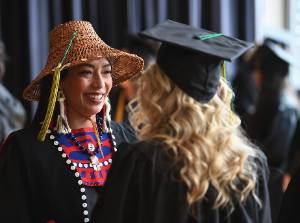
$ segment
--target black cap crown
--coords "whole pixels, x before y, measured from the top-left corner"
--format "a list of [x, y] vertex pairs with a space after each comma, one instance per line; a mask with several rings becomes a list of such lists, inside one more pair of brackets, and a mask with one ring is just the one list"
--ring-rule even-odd
[[220, 68], [224, 60], [231, 61], [241, 55], [248, 49], [253, 46], [253, 44], [231, 37], [183, 24], [169, 20], [166, 21], [140, 33], [141, 36], [153, 39], [162, 42], [157, 58], [157, 63], [162, 70], [173, 82], [190, 96], [201, 102], [208, 102], [215, 94], [217, 90], [221, 73]]

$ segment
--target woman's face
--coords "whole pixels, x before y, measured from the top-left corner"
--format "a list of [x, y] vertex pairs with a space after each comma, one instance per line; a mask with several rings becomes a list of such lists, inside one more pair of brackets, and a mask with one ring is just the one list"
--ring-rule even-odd
[[102, 58], [97, 60], [93, 60], [80, 65], [74, 67], [69, 69], [68, 73], [61, 83], [61, 87], [66, 98], [66, 104], [67, 114], [77, 115], [82, 116], [89, 118], [94, 115], [100, 112], [104, 104], [105, 100], [109, 93], [112, 87], [112, 74], [111, 76], [112, 69], [110, 64], [106, 58]]

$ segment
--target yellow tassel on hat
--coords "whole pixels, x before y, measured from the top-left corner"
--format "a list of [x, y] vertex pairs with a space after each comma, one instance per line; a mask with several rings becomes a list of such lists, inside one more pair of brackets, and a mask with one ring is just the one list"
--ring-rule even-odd
[[58, 87], [59, 89], [60, 76], [62, 64], [60, 63], [59, 63], [55, 70], [53, 77], [50, 95], [47, 110], [46, 115], [44, 119], [43, 124], [40, 131], [38, 135], [38, 139], [42, 141], [44, 141], [51, 121], [54, 110], [57, 97]]
[[62, 59], [61, 62], [59, 62], [55, 69], [53, 77], [50, 95], [47, 110], [46, 115], [43, 122], [42, 126], [37, 138], [38, 138], [38, 140], [44, 141], [47, 133], [48, 128], [49, 128], [52, 117], [54, 110], [57, 98], [58, 90], [59, 89], [60, 77], [61, 70], [64, 68], [62, 65], [69, 51], [76, 34], [77, 31], [76, 30], [73, 34], [67, 49], [66, 50]]

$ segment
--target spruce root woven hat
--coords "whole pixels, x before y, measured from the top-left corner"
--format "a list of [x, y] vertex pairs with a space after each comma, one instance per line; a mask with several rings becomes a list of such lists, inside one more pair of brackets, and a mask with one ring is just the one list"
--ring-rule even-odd
[[112, 66], [112, 71], [113, 87], [139, 73], [143, 68], [143, 60], [136, 55], [117, 50], [112, 48], [106, 44], [101, 39], [97, 34], [90, 23], [86, 21], [71, 21], [57, 26], [50, 32], [50, 44], [47, 62], [45, 66], [37, 76], [25, 89], [23, 93], [24, 98], [30, 101], [39, 100], [40, 94], [40, 87], [41, 81], [45, 76], [54, 74], [55, 69], [62, 59], [68, 47], [73, 34], [76, 33], [68, 53], [62, 65], [62, 70], [84, 63], [87, 61], [102, 58], [107, 58], [110, 62]]

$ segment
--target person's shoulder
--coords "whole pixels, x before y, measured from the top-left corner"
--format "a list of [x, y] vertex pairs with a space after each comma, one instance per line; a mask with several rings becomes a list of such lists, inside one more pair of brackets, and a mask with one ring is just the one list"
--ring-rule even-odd
[[22, 129], [12, 132], [4, 141], [1, 145], [0, 148], [1, 153], [4, 149], [5, 148], [12, 146], [17, 145], [18, 148], [22, 148], [23, 145], [28, 145], [31, 143], [29, 142], [37, 141], [37, 139], [36, 138], [39, 130], [37, 126], [35, 125], [30, 125]]
[[135, 142], [137, 138], [136, 137], [134, 129], [133, 129], [129, 123], [125, 122], [121, 123], [117, 123], [111, 120], [110, 125], [112, 132], [112, 134], [115, 135], [116, 139], [115, 138], [117, 145], [118, 146], [123, 143], [126, 142], [126, 143]]
[[42, 126], [32, 125], [28, 125], [30, 126], [26, 126], [26, 127], [19, 130], [15, 131], [12, 133], [12, 137], [22, 140], [26, 139], [27, 141], [29, 140], [36, 139], [39, 131], [39, 127], [41, 127]]
[[120, 147], [120, 152], [118, 152], [120, 156], [124, 159], [125, 157], [128, 158], [130, 157], [131, 161], [133, 161], [141, 163], [148, 163], [150, 167], [157, 170], [157, 171], [165, 173], [171, 171], [173, 167], [173, 161], [171, 153], [170, 155], [170, 150], [168, 150], [168, 148], [163, 142], [152, 140], [147, 140], [145, 141], [139, 141], [134, 143], [126, 144], [121, 144]]
[[258, 175], [265, 175], [268, 179], [270, 172], [268, 164], [268, 161], [266, 156], [262, 150], [257, 148], [255, 151], [255, 156], [249, 156], [247, 160], [248, 162], [253, 163], [256, 165], [256, 170]]
[[126, 153], [134, 153], [139, 156], [141, 156], [147, 159], [151, 159], [159, 154], [164, 154], [166, 146], [161, 142], [152, 140], [146, 140], [144, 141], [139, 141], [131, 143], [125, 143], [120, 145], [122, 151], [123, 150], [128, 152]]

